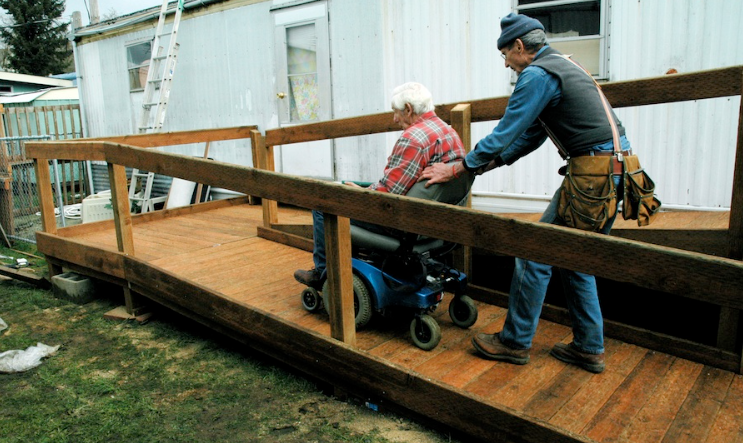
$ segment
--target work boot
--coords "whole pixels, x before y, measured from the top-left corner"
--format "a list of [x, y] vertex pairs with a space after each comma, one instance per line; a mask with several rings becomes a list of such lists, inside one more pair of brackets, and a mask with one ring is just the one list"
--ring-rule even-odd
[[296, 270], [294, 273], [294, 278], [300, 283], [313, 288], [320, 290], [322, 285], [322, 272], [318, 270], [314, 268], [310, 270]]
[[492, 360], [503, 361], [514, 364], [521, 365], [528, 363], [530, 358], [528, 349], [521, 350], [512, 348], [502, 343], [498, 333], [492, 335], [480, 333], [471, 340], [477, 351]]
[[600, 373], [605, 369], [604, 354], [595, 354], [585, 353], [581, 351], [571, 342], [570, 344], [557, 343], [550, 352], [550, 355], [566, 363], [573, 364], [578, 366], [587, 371], [594, 373]]

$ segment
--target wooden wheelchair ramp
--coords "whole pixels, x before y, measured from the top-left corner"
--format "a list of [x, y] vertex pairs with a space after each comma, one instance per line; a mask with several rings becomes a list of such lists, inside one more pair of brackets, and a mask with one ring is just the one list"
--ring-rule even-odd
[[[540, 322], [528, 366], [518, 366], [485, 360], [476, 355], [469, 340], [479, 332], [495, 333], [504, 325], [505, 309], [479, 302], [479, 320], [467, 331], [454, 326], [447, 315], [448, 297], [434, 315], [441, 325], [443, 338], [438, 347], [428, 352], [415, 348], [408, 335], [408, 320], [378, 320], [357, 333], [356, 347], [331, 339], [327, 313], [308, 313], [302, 308], [299, 295], [303, 287], [292, 279], [294, 269], [311, 267], [311, 253], [257, 237], [256, 230], [262, 221], [261, 208], [238, 201], [210, 203], [168, 212], [134, 217], [133, 228], [136, 258], [118, 253], [113, 221], [60, 229], [57, 235], [38, 233], [38, 246], [52, 263], [126, 285], [130, 289], [343, 390], [407, 408], [483, 441], [580, 442], [743, 442], [743, 376], [607, 338], [607, 370], [598, 376], [565, 364], [548, 355], [555, 342], [571, 342], [570, 328], [544, 320]], [[308, 221], [305, 213], [282, 208], [282, 219]]]

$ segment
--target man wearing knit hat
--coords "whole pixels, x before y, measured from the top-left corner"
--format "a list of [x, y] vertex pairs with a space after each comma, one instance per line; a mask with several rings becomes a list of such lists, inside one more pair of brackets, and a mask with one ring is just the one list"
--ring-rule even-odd
[[[424, 170], [421, 179], [429, 179], [429, 184], [447, 181], [465, 171], [480, 173], [512, 163], [541, 146], [549, 135], [564, 149], [563, 156], [572, 158], [589, 155], [611, 155], [614, 148], [612, 126], [608, 117], [610, 112], [618, 130], [620, 150], [629, 156], [630, 146], [623, 127], [610, 108], [604, 108], [601, 97], [591, 76], [547, 44], [543, 23], [527, 16], [511, 13], [501, 20], [501, 35], [496, 43], [507, 66], [514, 70], [519, 76], [503, 117], [491, 134], [481, 140], [462, 162], [432, 165]], [[528, 364], [530, 351], [553, 266], [517, 258], [510, 289], [508, 314], [502, 331], [495, 334], [479, 334], [472, 340], [476, 350], [486, 358], [518, 364]], [[560, 270], [573, 328], [573, 342], [567, 345], [558, 342], [550, 354], [562, 361], [573, 364], [593, 373], [601, 373], [605, 367], [604, 358], [603, 323], [594, 276], [570, 270]], [[564, 226], [565, 222], [557, 213], [559, 188], [539, 221]], [[614, 220], [612, 216], [600, 232], [608, 233]], [[620, 175], [613, 175], [615, 184], [619, 183]]]

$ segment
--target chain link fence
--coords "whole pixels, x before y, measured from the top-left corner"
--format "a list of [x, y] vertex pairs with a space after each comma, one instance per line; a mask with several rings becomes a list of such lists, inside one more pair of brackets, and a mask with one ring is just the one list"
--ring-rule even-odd
[[[35, 232], [42, 229], [36, 176], [32, 159], [26, 158], [25, 147], [26, 142], [70, 139], [82, 137], [79, 108], [78, 104], [61, 106], [5, 107], [2, 111], [2, 127], [0, 127], [0, 225], [9, 240], [35, 243]], [[54, 197], [57, 226], [62, 227], [80, 223], [82, 201], [90, 192], [90, 177], [88, 162], [53, 160], [48, 165], [52, 179], [52, 190]]]

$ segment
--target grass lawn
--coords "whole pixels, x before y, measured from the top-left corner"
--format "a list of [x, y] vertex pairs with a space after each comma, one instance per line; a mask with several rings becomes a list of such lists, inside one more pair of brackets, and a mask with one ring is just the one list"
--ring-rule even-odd
[[[40, 342], [50, 346], [62, 345], [57, 353], [44, 360], [40, 366], [25, 372], [0, 375], [0, 442], [276, 442], [451, 442], [450, 437], [394, 415], [375, 412], [354, 402], [342, 402], [324, 395], [320, 386], [273, 361], [170, 311], [160, 310], [149, 323], [105, 320], [102, 315], [121, 303], [120, 296], [103, 297], [82, 306], [55, 298], [52, 293], [14, 280], [0, 280], [0, 316], [10, 327], [0, 333], [0, 352], [26, 348]], [[0, 248], [0, 255], [22, 257], [9, 250]]]

